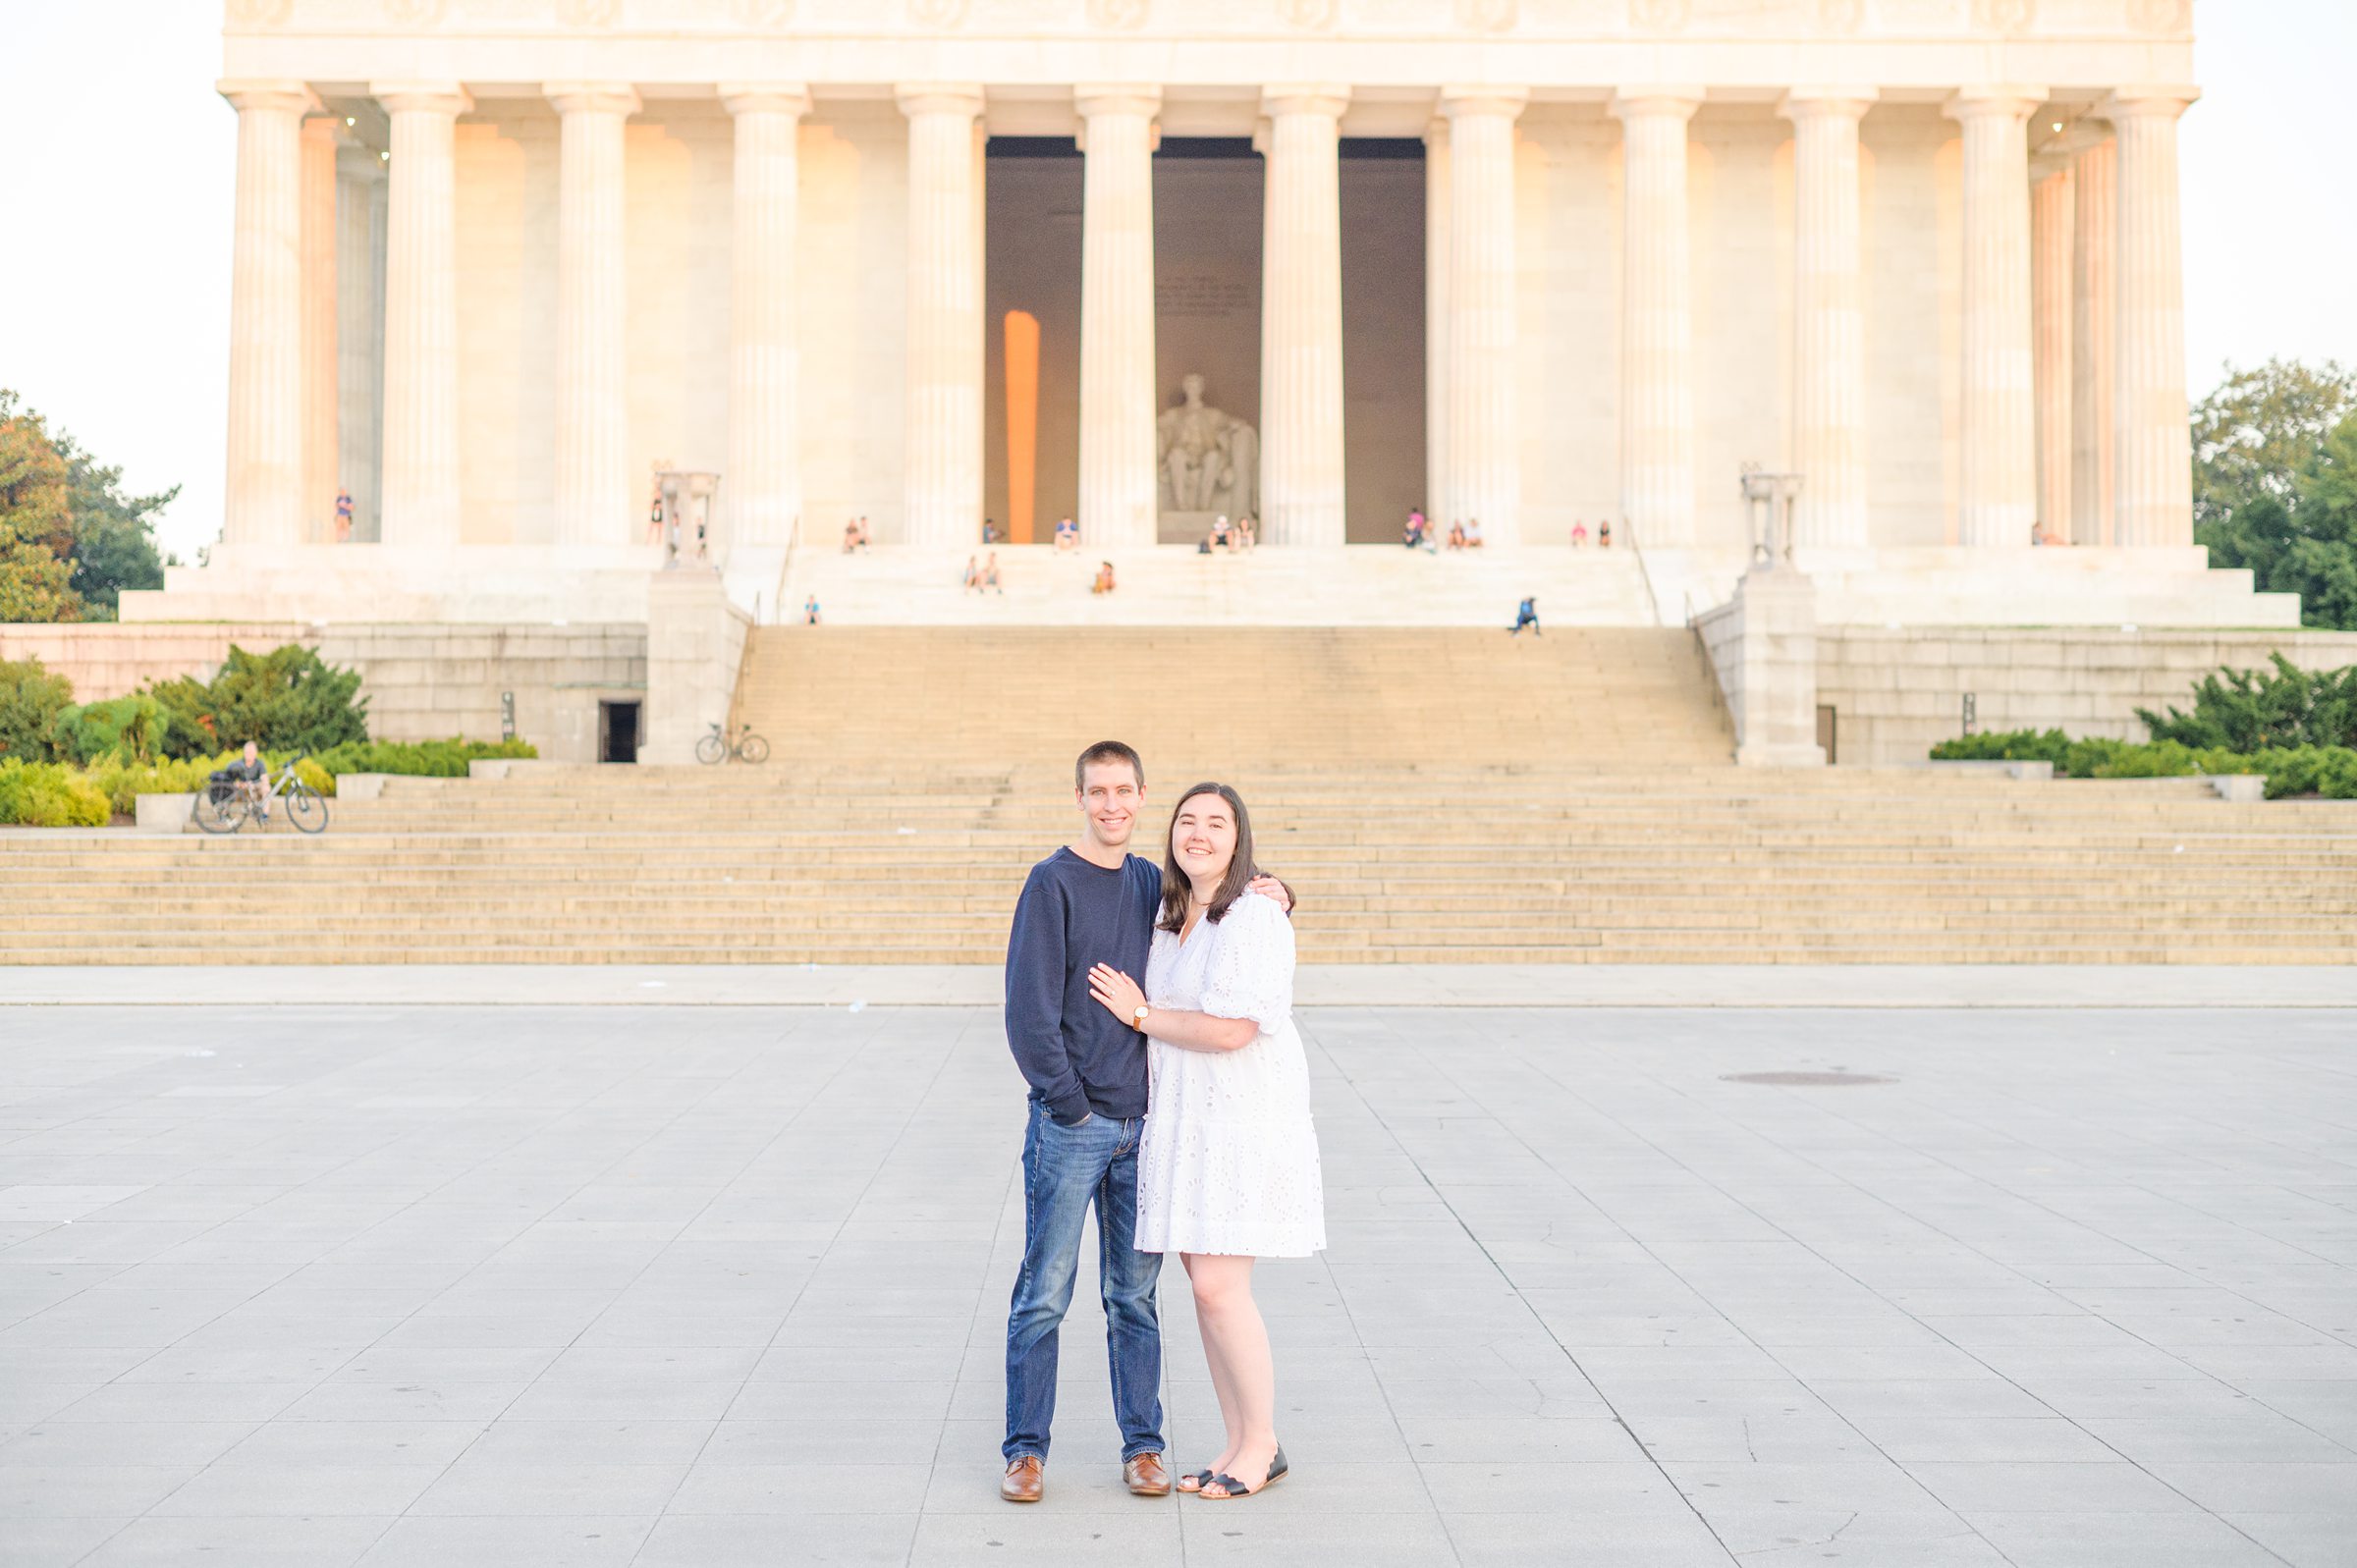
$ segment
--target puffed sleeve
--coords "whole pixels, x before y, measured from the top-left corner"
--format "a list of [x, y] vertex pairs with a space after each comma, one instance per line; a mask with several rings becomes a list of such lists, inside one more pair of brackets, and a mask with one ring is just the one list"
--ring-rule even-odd
[[1292, 1002], [1295, 945], [1291, 923], [1275, 900], [1250, 892], [1238, 898], [1215, 930], [1216, 947], [1207, 961], [1200, 1006], [1201, 1011], [1218, 1017], [1253, 1019], [1265, 1029], [1277, 1027], [1289, 1013]]

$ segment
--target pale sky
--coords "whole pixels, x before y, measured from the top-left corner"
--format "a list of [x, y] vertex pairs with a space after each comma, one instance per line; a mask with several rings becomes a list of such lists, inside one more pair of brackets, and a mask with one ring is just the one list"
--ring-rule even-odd
[[[37, 7], [2, 0], [9, 42], [0, 52], [0, 145], [8, 161], [0, 200], [10, 237], [0, 247], [0, 386], [10, 387], [105, 460], [121, 463], [133, 489], [185, 488], [162, 521], [165, 544], [186, 558], [219, 533], [236, 117], [211, 89], [219, 66], [218, 0], [93, 0]], [[2223, 361], [2250, 364], [2275, 356], [2357, 362], [2357, 131], [2346, 65], [2357, 58], [2357, 5], [2348, 0], [2199, 0], [2197, 74], [2206, 95], [2182, 123], [2189, 386], [2197, 399], [2215, 385]]]

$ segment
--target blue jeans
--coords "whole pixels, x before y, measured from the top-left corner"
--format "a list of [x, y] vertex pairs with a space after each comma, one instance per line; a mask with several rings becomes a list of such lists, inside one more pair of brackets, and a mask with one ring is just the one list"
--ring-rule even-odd
[[1156, 1296], [1161, 1256], [1135, 1250], [1136, 1162], [1143, 1118], [1113, 1119], [1095, 1114], [1073, 1128], [1057, 1124], [1038, 1101], [1031, 1101], [1022, 1158], [1025, 1194], [1025, 1252], [1011, 1302], [1007, 1347], [1007, 1461], [1027, 1455], [1046, 1458], [1056, 1399], [1060, 1326], [1072, 1298], [1086, 1212], [1094, 1203], [1100, 1242], [1100, 1269], [1114, 1407], [1123, 1432], [1123, 1459], [1164, 1450], [1159, 1387], [1161, 1353]]

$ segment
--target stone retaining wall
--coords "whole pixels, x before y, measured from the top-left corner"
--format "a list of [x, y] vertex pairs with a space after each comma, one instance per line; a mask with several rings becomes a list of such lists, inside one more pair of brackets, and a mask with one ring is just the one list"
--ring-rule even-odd
[[2217, 668], [2265, 668], [2276, 649], [2306, 669], [2336, 669], [2357, 663], [2357, 632], [1959, 628], [1875, 629], [1827, 626], [1818, 632], [1818, 702], [1837, 711], [1837, 760], [1843, 764], [1920, 762], [1933, 744], [1960, 734], [1963, 694], [1975, 694], [1978, 731], [2059, 728], [2072, 735], [2145, 739], [2135, 709], [2187, 706], [2194, 683]]
[[575, 625], [349, 624], [147, 622], [0, 625], [0, 659], [34, 658], [71, 680], [79, 702], [120, 696], [151, 680], [216, 673], [233, 645], [263, 652], [295, 641], [316, 647], [329, 663], [360, 672], [373, 735], [382, 739], [497, 738], [502, 734], [501, 693], [515, 696], [517, 733], [553, 760], [597, 761], [600, 700], [642, 701], [646, 682], [646, 634], [643, 625], [616, 623]]

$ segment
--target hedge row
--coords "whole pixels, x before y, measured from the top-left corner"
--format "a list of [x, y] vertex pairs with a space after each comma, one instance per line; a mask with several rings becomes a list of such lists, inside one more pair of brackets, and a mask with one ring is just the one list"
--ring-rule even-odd
[[[117, 754], [82, 768], [63, 763], [27, 763], [14, 758], [0, 759], [0, 826], [103, 827], [115, 816], [135, 814], [137, 795], [161, 793], [192, 793], [201, 788], [211, 773], [237, 759], [238, 752], [226, 751], [214, 756], [138, 762]], [[424, 777], [465, 777], [470, 760], [493, 758], [530, 759], [538, 753], [524, 741], [485, 742], [452, 739], [411, 743], [363, 742], [341, 745], [303, 760], [299, 775], [321, 794], [335, 794], [335, 779], [343, 774], [371, 773]], [[264, 753], [273, 771], [287, 764], [289, 753]]]
[[2071, 739], [2058, 730], [1983, 733], [1939, 743], [1930, 752], [1935, 761], [2049, 761], [2060, 777], [2099, 779], [2158, 778], [2238, 774], [2266, 776], [2269, 798], [2305, 795], [2357, 800], [2357, 750], [2347, 746], [2264, 747], [2252, 751], [2189, 746], [2172, 739], [2139, 742], [2100, 738]]

